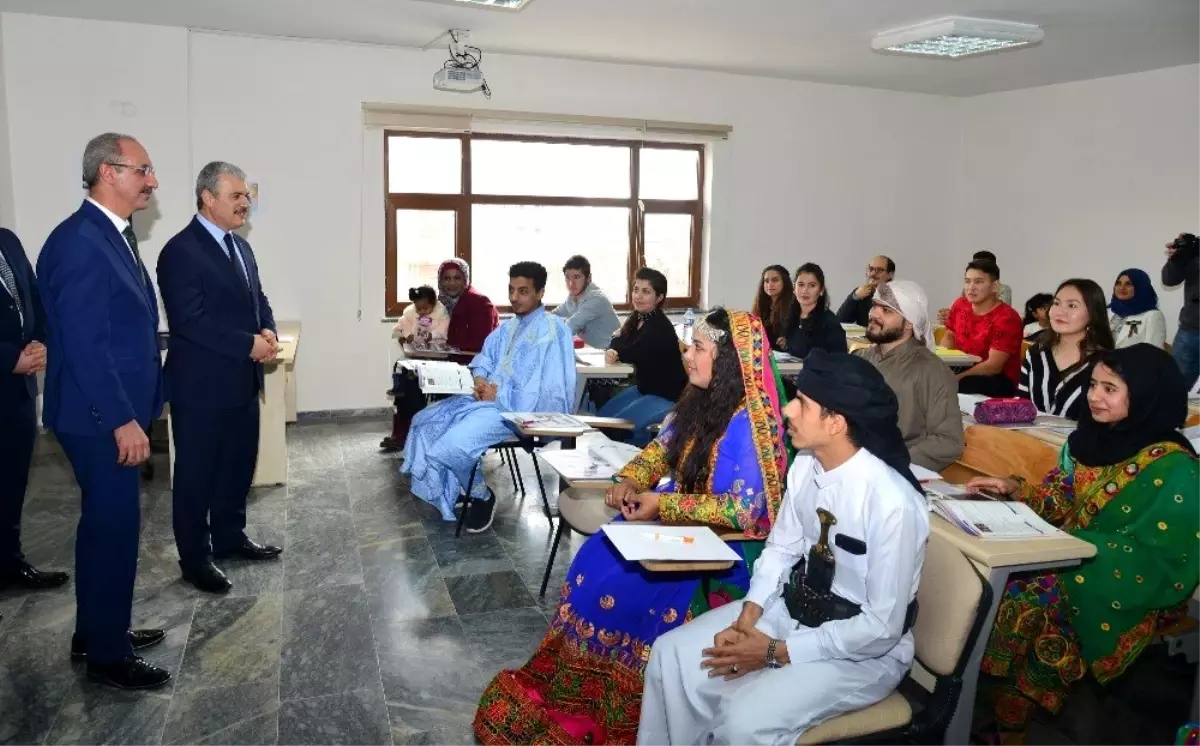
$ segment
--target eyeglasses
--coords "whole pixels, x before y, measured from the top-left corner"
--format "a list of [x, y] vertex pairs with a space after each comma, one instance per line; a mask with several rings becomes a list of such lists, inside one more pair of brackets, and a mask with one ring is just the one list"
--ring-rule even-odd
[[143, 177], [147, 177], [155, 173], [154, 167], [150, 164], [145, 164], [137, 166], [116, 162], [105, 162], [106, 165], [118, 168], [126, 168], [138, 173]]
[[887, 267], [877, 267], [868, 265], [867, 269], [868, 273], [874, 274], [879, 273], [887, 273]]

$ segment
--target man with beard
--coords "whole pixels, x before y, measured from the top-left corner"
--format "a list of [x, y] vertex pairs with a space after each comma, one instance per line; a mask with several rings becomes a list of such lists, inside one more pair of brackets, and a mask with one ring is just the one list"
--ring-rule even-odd
[[165, 372], [175, 448], [173, 495], [173, 527], [183, 579], [205, 592], [227, 593], [232, 585], [213, 559], [271, 560], [281, 553], [280, 547], [258, 544], [246, 536], [246, 502], [256, 465], [259, 438], [260, 394], [264, 386], [263, 363], [274, 359], [278, 350], [275, 319], [261, 283], [255, 257], [248, 242], [233, 232], [245, 224], [251, 199], [244, 172], [232, 164], [212, 161], [200, 171], [196, 184], [197, 214], [187, 227], [167, 242], [158, 258], [157, 275], [170, 330], [168, 354]]
[[91, 139], [82, 158], [82, 177], [89, 194], [79, 209], [55, 228], [39, 253], [37, 273], [46, 320], [48, 363], [45, 382], [43, 424], [52, 430], [70, 462], [81, 491], [81, 509], [75, 549], [77, 615], [70, 657], [87, 661], [87, 674], [117, 688], [136, 689], [160, 686], [170, 681], [170, 672], [143, 661], [134, 651], [159, 643], [166, 637], [162, 630], [130, 630], [140, 528], [139, 466], [149, 458], [149, 443], [145, 430], [161, 411], [163, 402], [161, 360], [157, 341], [158, 305], [131, 223], [132, 213], [146, 208], [158, 184], [148, 153], [133, 137], [109, 132]]
[[951, 369], [933, 352], [933, 337], [929, 322], [927, 297], [920, 286], [911, 281], [901, 280], [881, 284], [876, 290], [865, 337], [874, 345], [853, 353], [874, 364], [895, 393], [899, 403], [899, 425], [912, 462], [939, 472], [958, 459], [964, 448], [962, 420], [957, 399], [957, 386]]

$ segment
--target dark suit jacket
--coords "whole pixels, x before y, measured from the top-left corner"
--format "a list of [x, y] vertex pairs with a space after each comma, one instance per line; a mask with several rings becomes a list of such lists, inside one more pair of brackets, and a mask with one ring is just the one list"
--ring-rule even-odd
[[103, 435], [135, 419], [145, 429], [161, 412], [163, 400], [161, 360], [157, 343], [158, 307], [148, 272], [136, 262], [123, 237], [104, 213], [86, 200], [78, 211], [59, 224], [45, 242], [37, 262], [37, 273], [46, 317], [48, 360], [44, 395], [43, 424], [52, 430], [78, 435]]
[[168, 241], [160, 253], [157, 265], [157, 276], [169, 327], [168, 353], [165, 368], [168, 400], [181, 406], [216, 409], [243, 406], [256, 397], [263, 384], [263, 366], [250, 359], [254, 336], [262, 329], [277, 330], [272, 310], [262, 287], [254, 254], [248, 242], [235, 234], [234, 238], [249, 276], [249, 289], [241, 272], [227, 257], [224, 249], [197, 219], [193, 219], [183, 230]]
[[14, 404], [37, 398], [37, 375], [19, 376], [12, 373], [23, 348], [32, 341], [45, 341], [45, 322], [41, 299], [33, 269], [18, 237], [8, 229], [0, 228], [0, 250], [13, 272], [17, 290], [22, 302], [24, 320], [8, 290], [0, 289], [0, 412], [11, 408]]

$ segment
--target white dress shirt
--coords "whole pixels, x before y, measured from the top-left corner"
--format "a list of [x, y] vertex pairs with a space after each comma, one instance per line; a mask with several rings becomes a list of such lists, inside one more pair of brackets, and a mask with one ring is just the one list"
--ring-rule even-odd
[[[913, 655], [913, 640], [903, 627], [909, 603], [916, 597], [929, 531], [928, 510], [923, 496], [903, 477], [865, 449], [860, 449], [851, 459], [827, 473], [810, 453], [798, 454], [788, 473], [786, 495], [761, 557], [756, 564], [746, 599], [765, 608], [782, 603], [782, 589], [793, 567], [818, 540], [821, 532], [816, 510], [823, 507], [837, 518], [828, 536], [836, 566], [832, 592], [861, 606], [861, 613], [849, 619], [829, 622], [814, 628], [798, 626], [785, 638], [789, 659], [794, 664], [833, 659], [862, 660], [887, 656], [909, 663]], [[839, 534], [865, 543], [866, 551], [856, 555], [836, 543]]]
[[130, 245], [123, 235], [126, 228], [130, 226], [130, 221], [120, 217], [104, 206], [89, 196], [85, 199], [100, 210], [113, 224], [122, 236], [122, 240], [130, 251], [135, 261], [135, 265], [138, 264], [138, 258]]

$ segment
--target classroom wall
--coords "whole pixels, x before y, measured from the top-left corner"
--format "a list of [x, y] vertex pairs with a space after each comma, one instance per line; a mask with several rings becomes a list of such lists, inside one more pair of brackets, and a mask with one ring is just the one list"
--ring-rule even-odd
[[13, 201], [12, 169], [9, 146], [8, 127], [8, 110], [4, 71], [7, 67], [4, 56], [3, 33], [3, 19], [0, 15], [0, 225], [7, 226], [13, 226], [15, 219], [15, 207]]
[[[80, 201], [79, 158], [87, 138], [108, 128], [128, 131], [147, 145], [162, 182], [155, 213], [134, 218], [151, 263], [164, 241], [186, 223], [193, 209], [191, 187], [196, 169], [212, 158], [237, 162], [260, 187], [260, 205], [249, 232], [277, 318], [303, 320], [298, 369], [300, 411], [385, 406], [389, 327], [381, 323], [383, 290], [381, 168], [359, 119], [362, 102], [483, 107], [484, 99], [434, 92], [430, 80], [444, 54], [372, 46], [243, 37], [140, 25], [4, 14], [2, 30], [16, 201], [13, 225], [34, 255], [51, 229]], [[884, 251], [895, 258], [902, 273], [937, 287], [957, 280], [943, 260], [953, 240], [952, 204], [959, 144], [958, 101], [947, 98], [660, 68], [488, 55], [484, 68], [495, 94], [490, 105], [503, 109], [729, 124], [735, 129], [714, 172], [708, 302], [748, 306], [761, 266], [821, 261], [835, 296], [844, 296], [860, 279], [868, 257]], [[94, 54], [99, 42], [117, 54]]]
[[1200, 229], [1200, 66], [1192, 65], [1141, 73], [968, 98], [962, 101], [963, 156], [955, 255], [958, 267], [964, 266], [973, 251], [986, 248], [998, 254], [1003, 280], [1013, 286], [1014, 304], [1021, 306], [1035, 292], [1053, 292], [1061, 280], [1077, 276], [1092, 278], [1109, 292], [1118, 273], [1129, 267], [1141, 267], [1154, 278], [1171, 335], [1176, 329], [1183, 289], [1165, 290], [1159, 283], [1164, 244], [1180, 232]]

